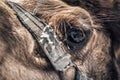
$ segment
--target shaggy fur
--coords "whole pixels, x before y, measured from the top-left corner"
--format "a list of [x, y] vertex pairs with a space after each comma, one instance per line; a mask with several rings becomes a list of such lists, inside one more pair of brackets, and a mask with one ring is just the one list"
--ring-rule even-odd
[[[118, 73], [119, 68], [116, 61], [116, 57], [118, 57], [119, 53], [118, 55], [114, 54], [113, 48], [116, 52], [117, 54], [117, 48], [120, 46], [113, 46], [112, 43], [113, 43], [108, 30], [94, 22], [90, 14], [85, 10], [79, 7], [75, 7], [69, 6], [66, 4], [58, 0], [40, 0], [37, 8], [36, 14], [40, 19], [44, 19], [46, 23], [50, 24], [52, 26], [59, 37], [59, 39], [63, 42], [63, 46], [68, 53], [72, 56], [71, 58], [73, 62], [77, 65], [80, 71], [81, 71], [91, 78], [95, 80], [119, 80]], [[12, 9], [11, 9], [2, 1], [0, 1], [0, 80], [60, 80], [59, 73], [55, 71], [49, 61], [41, 50], [39, 50], [39, 47], [33, 39], [30, 33], [21, 25]], [[28, 10], [31, 11], [35, 8], [37, 0], [31, 0], [20, 4]], [[73, 80], [71, 76], [64, 80]], [[73, 71], [68, 74], [73, 74]]]

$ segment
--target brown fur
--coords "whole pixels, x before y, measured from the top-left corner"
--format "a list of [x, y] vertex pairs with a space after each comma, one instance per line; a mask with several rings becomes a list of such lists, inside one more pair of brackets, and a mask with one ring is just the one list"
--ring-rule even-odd
[[[109, 32], [111, 41], [112, 45], [111, 43], [113, 54], [112, 56], [114, 56], [116, 61], [117, 61], [118, 65], [120, 65], [120, 58], [119, 60], [120, 56], [120, 37], [119, 39], [120, 33], [120, 9], [119, 10], [120, 6], [119, 8], [120, 3], [119, 0], [90, 0], [92, 1], [86, 0], [74, 0], [76, 1], [70, 0], [62, 0], [64, 1], [71, 5], [78, 6], [82, 7], [86, 9], [92, 14], [98, 18], [97, 20], [101, 22], [100, 23], [102, 22], [104, 28]], [[120, 67], [120, 66], [118, 67], [119, 69]], [[119, 70], [118, 72], [120, 72]], [[78, 4], [75, 4], [76, 3]]]
[[[118, 77], [117, 67], [115, 65], [116, 61], [114, 59], [113, 54], [111, 49], [112, 49], [111, 39], [108, 32], [104, 28], [99, 25], [95, 24], [90, 15], [87, 11], [79, 7], [75, 7], [69, 6], [62, 2], [57, 0], [51, 0], [53, 1], [45, 0], [47, 1], [41, 0], [41, 2], [39, 2], [39, 5], [36, 16], [37, 16], [42, 19], [43, 19], [54, 28], [61, 41], [64, 43], [64, 47], [67, 52], [72, 55], [72, 61], [78, 66], [79, 70], [86, 74], [95, 80], [119, 80]], [[52, 66], [47, 59], [43, 52], [38, 52], [39, 48], [35, 42], [34, 41], [30, 34], [20, 23], [14, 14], [14, 13], [5, 3], [0, 1], [0, 80], [60, 80], [58, 73], [54, 70]], [[65, 35], [69, 35], [68, 31], [73, 28], [76, 29], [81, 29], [85, 32], [86, 38], [86, 39], [84, 43], [80, 43], [76, 48], [76, 43], [71, 43]], [[27, 10], [32, 11], [35, 7], [37, 1], [32, 0], [22, 4]], [[69, 47], [72, 47], [68, 45], [73, 44], [72, 48]], [[65, 80], [70, 80], [69, 78]]]

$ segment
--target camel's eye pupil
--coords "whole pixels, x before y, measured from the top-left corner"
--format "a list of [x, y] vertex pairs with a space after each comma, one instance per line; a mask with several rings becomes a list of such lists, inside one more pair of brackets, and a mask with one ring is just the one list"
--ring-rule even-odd
[[73, 28], [68, 30], [67, 39], [72, 42], [74, 43], [78, 43], [82, 42], [85, 38], [85, 35], [83, 31], [78, 29]]

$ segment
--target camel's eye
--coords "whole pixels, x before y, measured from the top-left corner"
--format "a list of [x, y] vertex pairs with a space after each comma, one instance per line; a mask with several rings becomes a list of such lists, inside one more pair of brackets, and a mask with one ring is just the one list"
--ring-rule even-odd
[[68, 28], [70, 29], [66, 30], [66, 33], [64, 38], [65, 40], [64, 39], [64, 44], [68, 47], [70, 48], [68, 49], [74, 50], [78, 50], [84, 46], [86, 44], [90, 34], [90, 31], [88, 31], [78, 28]]
[[78, 43], [82, 42], [85, 38], [85, 34], [84, 34], [83, 30], [72, 28], [68, 30], [67, 33], [67, 40], [69, 40], [69, 41], [74, 43]]

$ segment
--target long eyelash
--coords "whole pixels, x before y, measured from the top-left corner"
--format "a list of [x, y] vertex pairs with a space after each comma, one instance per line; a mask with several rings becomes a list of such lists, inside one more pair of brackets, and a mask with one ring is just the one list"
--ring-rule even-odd
[[63, 19], [60, 23], [60, 24], [59, 28], [61, 33], [62, 33], [63, 37], [63, 42], [65, 40], [67, 36], [66, 33], [66, 26], [67, 26], [64, 20]]
[[68, 22], [65, 23], [67, 24], [69, 28], [72, 28], [72, 25]]

